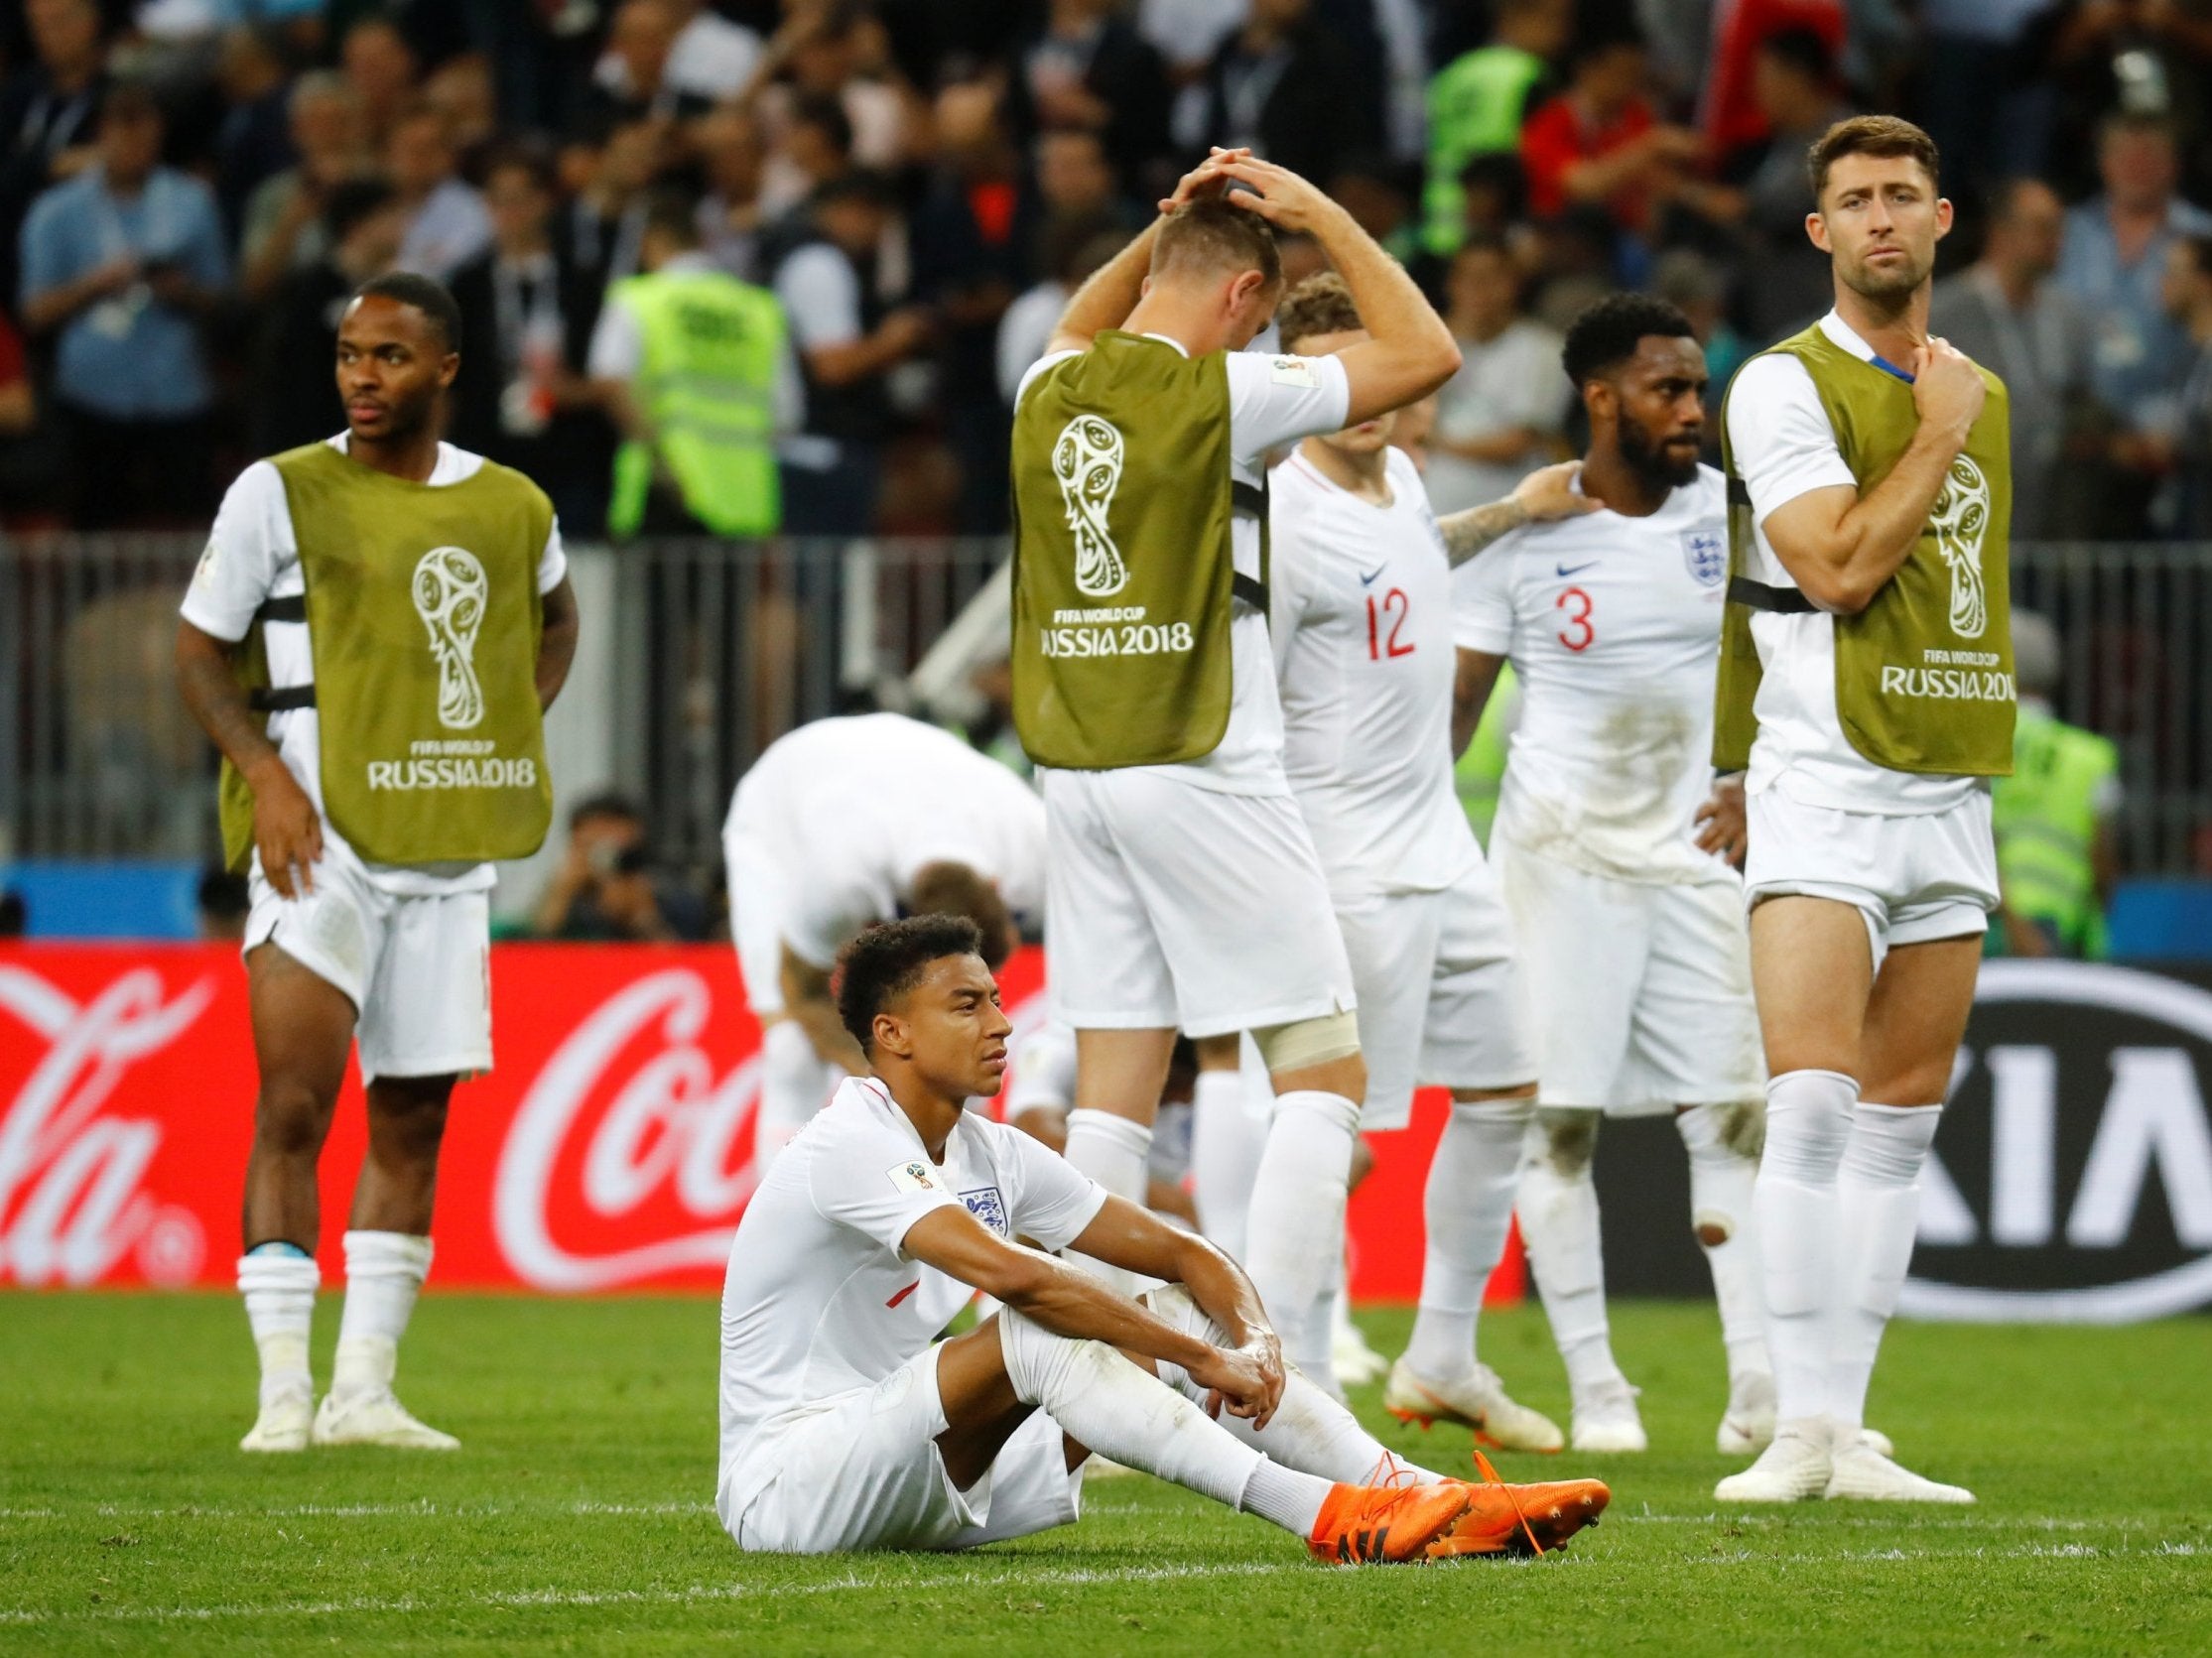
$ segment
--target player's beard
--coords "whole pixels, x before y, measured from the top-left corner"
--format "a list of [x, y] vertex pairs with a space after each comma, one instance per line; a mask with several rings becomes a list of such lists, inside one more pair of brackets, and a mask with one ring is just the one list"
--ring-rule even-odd
[[1894, 306], [1905, 299], [1926, 282], [1932, 269], [1932, 252], [1925, 260], [1912, 255], [1907, 251], [1907, 265], [1887, 271], [1873, 269], [1863, 260], [1849, 263], [1839, 262], [1838, 268], [1844, 284], [1863, 299], [1885, 306]]
[[1619, 432], [1619, 445], [1624, 459], [1640, 480], [1655, 490], [1681, 487], [1697, 480], [1700, 456], [1693, 451], [1686, 459], [1678, 460], [1671, 455], [1662, 441], [1652, 441], [1631, 425], [1624, 423]]

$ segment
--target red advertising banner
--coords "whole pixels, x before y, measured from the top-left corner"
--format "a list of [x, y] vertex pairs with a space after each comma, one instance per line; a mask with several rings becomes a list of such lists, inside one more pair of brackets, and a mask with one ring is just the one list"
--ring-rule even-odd
[[[442, 1163], [437, 1213], [437, 1284], [571, 1292], [718, 1287], [732, 1229], [755, 1183], [750, 1153], [758, 1072], [758, 1030], [744, 1004], [732, 952], [717, 947], [495, 946], [491, 976], [496, 1070], [455, 1090]], [[230, 1284], [255, 1084], [243, 967], [227, 946], [23, 946], [0, 948], [0, 1285]], [[1421, 1189], [1443, 1111], [1438, 1094], [1421, 1099], [1410, 1131], [1374, 1138], [1378, 1165], [1352, 1202], [1354, 1293], [1363, 1299], [1412, 1300], [1421, 1274]], [[322, 1164], [324, 1266], [330, 1278], [365, 1135], [357, 1075], [349, 1079]], [[1040, 956], [1024, 951], [1000, 977], [1017, 1030], [1044, 1019]], [[1493, 1289], [1517, 1289], [1517, 1256]]]

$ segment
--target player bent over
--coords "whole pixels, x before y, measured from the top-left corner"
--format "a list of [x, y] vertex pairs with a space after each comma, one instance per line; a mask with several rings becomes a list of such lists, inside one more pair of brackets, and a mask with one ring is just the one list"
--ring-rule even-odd
[[1723, 420], [1730, 476], [1732, 576], [1717, 702], [1717, 765], [1746, 763], [1752, 957], [1769, 1083], [1767, 1136], [1755, 1196], [1777, 1394], [1777, 1435], [1754, 1467], [1720, 1483], [1722, 1501], [1784, 1501], [1820, 1496], [1969, 1503], [1972, 1493], [1902, 1469], [1863, 1430], [1867, 1385], [1914, 1246], [1920, 1181], [1973, 999], [1982, 938], [2000, 895], [1987, 778], [2012, 770], [2015, 692], [2009, 620], [2010, 421], [2003, 383], [1926, 330], [1935, 246], [1952, 222], [1927, 134], [1891, 116], [1838, 122], [1811, 149], [1809, 238], [1832, 257], [1836, 306], [1822, 320], [1744, 365], [1730, 391]]
[[[1585, 511], [1559, 466], [1527, 481], [1513, 499], [1437, 523], [1411, 459], [1390, 445], [1397, 416], [1386, 413], [1337, 433], [1310, 437], [1270, 473], [1271, 614], [1288, 776], [1319, 855], [1351, 963], [1368, 1084], [1360, 1126], [1368, 1133], [1405, 1129], [1417, 1081], [1449, 1086], [1454, 1101], [1431, 1165], [1424, 1200], [1427, 1248], [1412, 1346], [1390, 1371], [1384, 1404], [1405, 1418], [1458, 1420], [1504, 1448], [1555, 1452], [1563, 1441], [1554, 1423], [1509, 1398], [1496, 1373], [1477, 1360], [1475, 1334], [1483, 1293], [1507, 1239], [1519, 1148], [1536, 1086], [1506, 914], [1453, 787], [1448, 738], [1452, 705], [1451, 564], [1530, 516]], [[1284, 349], [1313, 357], [1347, 350], [1369, 338], [1343, 280], [1323, 273], [1290, 292], [1276, 318]], [[1217, 1171], [1200, 1166], [1201, 1200]]]
[[762, 1077], [754, 1146], [755, 1166], [763, 1170], [846, 1077], [865, 1070], [859, 1054], [838, 1020], [828, 976], [839, 950], [864, 926], [905, 913], [949, 913], [970, 916], [983, 932], [985, 960], [995, 969], [1019, 946], [1019, 917], [1042, 922], [1045, 812], [1034, 792], [1009, 769], [940, 728], [890, 712], [813, 720], [772, 742], [738, 782], [722, 831], [734, 936], [748, 1006], [762, 1026]]
[[[1049, 350], [1022, 383], [1015, 413], [1012, 671], [1016, 729], [1042, 771], [1048, 834], [1047, 940], [1057, 1011], [1078, 1032], [1081, 1060], [1066, 1156], [1118, 1195], [1140, 1196], [1151, 1123], [1177, 1027], [1199, 1042], [1251, 1031], [1274, 1081], [1276, 1106], [1254, 1183], [1244, 1257], [1297, 1365], [1326, 1369], [1330, 1329], [1319, 1313], [1339, 1274], [1346, 1194], [1365, 1085], [1351, 974], [1322, 871], [1283, 771], [1281, 723], [1266, 629], [1264, 453], [1275, 446], [1365, 420], [1433, 390], [1458, 364], [1451, 336], [1397, 263], [1313, 185], [1275, 166], [1223, 152], [1186, 179], [1160, 218], [1072, 298]], [[1282, 285], [1273, 227], [1311, 232], [1346, 279], [1372, 336], [1335, 357], [1266, 356], [1241, 350], [1270, 319]]]
[[[841, 1014], [871, 1065], [791, 1142], [748, 1206], [733, 1240], [721, 1314], [719, 1519], [744, 1550], [815, 1554], [872, 1548], [952, 1549], [1030, 1534], [1078, 1519], [1083, 1466], [1093, 1451], [1267, 1519], [1302, 1538], [1322, 1560], [1395, 1562], [1551, 1549], [1600, 1516], [1610, 1493], [1594, 1479], [1530, 1486], [1471, 1485], [1393, 1463], [1345, 1409], [1288, 1370], [1249, 1279], [1220, 1250], [1103, 1190], [1021, 1131], [963, 1108], [967, 1098], [998, 1091], [1010, 1030], [970, 921], [923, 915], [867, 929], [842, 957]], [[1129, 1299], [1044, 1251], [1066, 1247], [1165, 1282], [1144, 1301]], [[932, 1337], [976, 1289], [997, 1297], [1004, 1308], [973, 1332], [939, 1343]]]
[[[397, 1348], [431, 1260], [432, 1202], [448, 1100], [458, 1077], [490, 1069], [488, 860], [526, 856], [542, 842], [553, 810], [540, 717], [563, 684], [576, 646], [577, 612], [548, 499], [522, 474], [439, 442], [442, 401], [459, 366], [458, 314], [443, 287], [405, 273], [368, 282], [343, 310], [336, 338], [336, 378], [348, 425], [343, 435], [249, 465], [228, 490], [183, 608], [176, 652], [183, 698], [224, 755], [223, 831], [234, 862], [252, 852], [246, 957], [260, 1085], [245, 1190], [238, 1281], [261, 1359], [260, 1414], [242, 1449], [297, 1452], [313, 1442], [453, 1450], [458, 1442], [411, 1417], [391, 1391]], [[347, 1287], [330, 1391], [315, 1411], [307, 1345], [318, 1275], [318, 1162], [355, 1036], [366, 1089], [368, 1145], [344, 1241]]]
[[1602, 1115], [1671, 1111], [1690, 1158], [1692, 1221], [1712, 1267], [1732, 1386], [1717, 1441], [1724, 1453], [1757, 1450], [1772, 1433], [1772, 1381], [1763, 1336], [1751, 1212], [1764, 1092], [1740, 879], [1699, 827], [1710, 787], [1711, 710], [1726, 570], [1723, 477], [1699, 462], [1706, 367], [1687, 320], [1672, 305], [1623, 294], [1587, 309], [1568, 331], [1563, 364], [1589, 416], [1591, 436], [1578, 486], [1596, 512], [1522, 529], [1492, 548], [1458, 577], [1455, 639], [1460, 649], [1460, 731], [1473, 731], [1503, 662], [1510, 661], [1523, 698], [1490, 846], [1513, 919], [1536, 1027], [1541, 1091], [1519, 1183], [1518, 1212], [1532, 1271], [1571, 1380], [1575, 1450], [1640, 1453], [1647, 1445], [1634, 1397], [1610, 1348], [1593, 1157]]

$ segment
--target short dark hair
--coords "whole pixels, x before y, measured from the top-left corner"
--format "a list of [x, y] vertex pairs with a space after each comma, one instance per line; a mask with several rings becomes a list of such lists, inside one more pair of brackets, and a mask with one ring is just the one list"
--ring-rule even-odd
[[1910, 157], [1926, 172], [1932, 188], [1940, 188], [1939, 158], [1936, 144], [1922, 128], [1899, 117], [1880, 114], [1852, 116], [1836, 123], [1809, 147], [1806, 172], [1817, 209], [1831, 169], [1838, 160], [1854, 154], [1882, 158]]
[[1219, 196], [1184, 202], [1163, 220], [1154, 245], [1150, 269], [1156, 274], [1179, 270], [1203, 272], [1258, 270], [1266, 287], [1273, 288], [1282, 282], [1280, 254], [1272, 227], [1257, 214]]
[[840, 1020], [865, 1053], [872, 1053], [872, 1022], [885, 1005], [912, 990], [932, 963], [949, 957], [981, 954], [982, 939], [975, 922], [965, 917], [945, 914], [923, 914], [869, 926], [848, 943], [840, 955], [834, 979]]
[[1004, 962], [1013, 931], [1011, 913], [995, 885], [969, 864], [944, 859], [924, 865], [914, 873], [909, 903], [913, 914], [947, 915], [966, 919], [976, 927], [981, 941], [979, 953], [994, 971]]
[[1567, 376], [1576, 389], [1633, 356], [1645, 336], [1695, 337], [1691, 322], [1678, 307], [1652, 296], [1638, 293], [1615, 293], [1589, 306], [1574, 319], [1567, 332], [1562, 357]]
[[834, 148], [842, 155], [850, 156], [853, 143], [853, 131], [850, 119], [839, 98], [834, 93], [803, 93], [794, 101], [789, 120], [792, 125], [806, 125], [820, 128], [828, 135]]
[[645, 818], [642, 809], [627, 796], [615, 791], [603, 791], [586, 796], [571, 809], [569, 823], [572, 829], [595, 818], [611, 818], [644, 826]]
[[681, 191], [667, 187], [658, 187], [651, 191], [646, 200], [643, 227], [645, 232], [662, 234], [686, 249], [699, 247], [701, 240], [696, 199]]
[[1805, 26], [1794, 26], [1776, 31], [1759, 42], [1757, 53], [1772, 59], [1782, 66], [1824, 86], [1832, 85], [1835, 71], [1834, 55], [1828, 43], [1817, 30]]
[[394, 200], [395, 191], [388, 182], [376, 177], [345, 179], [331, 188], [325, 203], [323, 221], [326, 236], [332, 244], [340, 242], [361, 222], [387, 207]]
[[493, 174], [510, 171], [526, 173], [535, 188], [545, 194], [557, 196], [560, 192], [558, 161], [548, 144], [540, 138], [527, 135], [501, 143], [483, 163], [482, 176], [487, 185]]
[[1321, 335], [1358, 330], [1365, 326], [1344, 278], [1332, 271], [1324, 271], [1306, 279], [1289, 292], [1277, 310], [1276, 319], [1280, 342], [1285, 351], [1295, 351], [1299, 341]]
[[459, 310], [449, 290], [434, 278], [415, 272], [397, 271], [372, 278], [353, 291], [346, 308], [366, 298], [384, 298], [418, 311], [439, 334], [448, 352], [458, 352], [461, 346], [461, 319]]

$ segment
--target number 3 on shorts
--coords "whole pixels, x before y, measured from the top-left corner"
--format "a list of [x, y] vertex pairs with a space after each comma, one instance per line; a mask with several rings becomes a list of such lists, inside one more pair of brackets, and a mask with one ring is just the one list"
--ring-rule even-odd
[[1557, 635], [1561, 644], [1571, 651], [1578, 653], [1585, 650], [1595, 641], [1595, 631], [1591, 621], [1595, 604], [1589, 593], [1578, 585], [1564, 589], [1555, 601], [1555, 608], [1565, 613], [1566, 625]]

